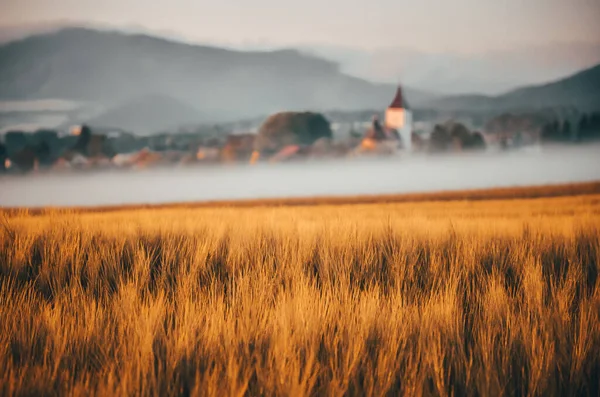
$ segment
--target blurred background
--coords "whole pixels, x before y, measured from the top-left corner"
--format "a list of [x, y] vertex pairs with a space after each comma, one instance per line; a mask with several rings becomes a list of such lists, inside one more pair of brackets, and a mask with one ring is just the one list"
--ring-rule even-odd
[[[159, 1], [150, 6], [144, 1], [1, 0], [0, 7], [0, 174], [0, 183], [17, 198], [25, 195], [14, 178], [28, 175], [27, 190], [52, 177], [70, 175], [88, 179], [91, 171], [186, 168], [202, 179], [210, 167], [233, 164], [229, 172], [239, 172], [239, 165], [285, 163], [320, 163], [332, 160], [388, 159], [379, 173], [442, 155], [479, 154], [466, 160], [465, 169], [477, 168], [477, 161], [488, 161], [492, 153], [511, 153], [531, 160], [526, 167], [536, 169], [543, 181], [553, 181], [557, 173], [535, 159], [553, 162], [561, 156], [556, 148], [569, 148], [562, 167], [570, 171], [561, 180], [597, 179], [595, 142], [600, 140], [600, 3], [594, 0], [477, 1], [473, 0], [435, 1], [348, 0], [285, 2], [272, 0], [212, 2]], [[406, 180], [434, 173], [440, 180], [457, 179], [456, 188], [470, 183], [468, 171], [450, 177], [434, 167], [448, 168], [441, 161], [430, 161], [432, 167], [398, 178], [371, 192], [408, 190]], [[330, 181], [337, 178], [327, 165], [317, 174]], [[257, 189], [236, 185], [241, 196], [252, 196]], [[506, 156], [495, 156], [492, 163], [501, 168]], [[171, 199], [199, 199], [205, 195], [189, 194]], [[505, 184], [517, 183], [518, 179], [507, 177]], [[300, 174], [300, 181], [315, 175]], [[329, 193], [314, 188], [313, 194]]]

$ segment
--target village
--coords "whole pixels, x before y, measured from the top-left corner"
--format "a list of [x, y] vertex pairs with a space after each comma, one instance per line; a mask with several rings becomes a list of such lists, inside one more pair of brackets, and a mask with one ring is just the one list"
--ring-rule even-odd
[[279, 112], [268, 117], [260, 124], [231, 125], [225, 128], [219, 126], [147, 136], [138, 136], [128, 131], [104, 129], [87, 125], [78, 125], [65, 132], [44, 129], [29, 133], [18, 131], [7, 131], [0, 141], [0, 172], [17, 175], [32, 172], [110, 169], [138, 169], [160, 166], [184, 166], [239, 163], [254, 164], [261, 162], [275, 163], [291, 161], [417, 154], [434, 154], [469, 151], [508, 150], [550, 142], [578, 142], [598, 137], [600, 130], [600, 113], [583, 114], [573, 109], [551, 109], [526, 113], [505, 113], [492, 117], [477, 125], [467, 118], [451, 117], [434, 119], [415, 115], [399, 86], [395, 96], [385, 112], [372, 114], [369, 121], [363, 113], [361, 121], [337, 119], [332, 121], [323, 114], [311, 112]]

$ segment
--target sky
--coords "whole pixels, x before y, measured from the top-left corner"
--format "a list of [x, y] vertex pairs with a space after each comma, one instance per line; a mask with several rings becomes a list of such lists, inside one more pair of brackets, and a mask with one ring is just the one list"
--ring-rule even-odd
[[364, 49], [401, 47], [430, 52], [449, 52], [472, 53], [575, 42], [600, 42], [600, 0], [320, 0], [285, 1], [281, 0], [18, 0], [0, 0], [0, 28], [59, 21], [108, 25], [116, 27], [133, 27], [177, 35], [187, 40], [229, 45], [287, 45], [310, 44], [333, 45]]

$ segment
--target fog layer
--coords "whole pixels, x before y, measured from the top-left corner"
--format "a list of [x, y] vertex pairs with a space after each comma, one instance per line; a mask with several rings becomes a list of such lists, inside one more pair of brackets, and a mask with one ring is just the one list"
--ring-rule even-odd
[[184, 168], [119, 172], [52, 174], [39, 174], [22, 177], [10, 176], [0, 177], [0, 206], [34, 207], [39, 206], [84, 206], [202, 201], [260, 198], [323, 196], [363, 195], [418, 192], [480, 188], [537, 185], [600, 180], [600, 146], [555, 149], [540, 149], [518, 152], [436, 157], [428, 156], [401, 156], [390, 159], [340, 161], [321, 163], [269, 164], [250, 166], [203, 168]]

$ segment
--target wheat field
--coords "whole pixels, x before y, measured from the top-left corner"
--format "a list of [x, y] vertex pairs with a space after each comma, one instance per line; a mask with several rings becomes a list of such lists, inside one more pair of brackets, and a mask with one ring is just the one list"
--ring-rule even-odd
[[477, 395], [481, 396], [600, 395], [600, 194], [581, 196], [531, 199], [340, 205], [131, 209], [117, 211], [81, 212], [61, 210], [4, 212], [0, 216], [0, 395], [226, 396], [382, 395]]

